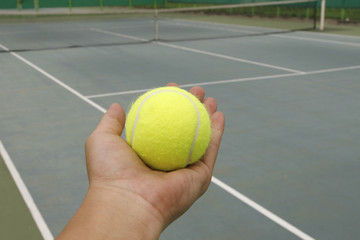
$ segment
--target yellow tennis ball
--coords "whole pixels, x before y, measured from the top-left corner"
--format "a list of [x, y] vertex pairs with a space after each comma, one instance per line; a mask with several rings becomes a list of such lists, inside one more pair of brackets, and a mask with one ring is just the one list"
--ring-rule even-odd
[[211, 136], [211, 121], [205, 106], [192, 94], [182, 89], [175, 87], [162, 87], [150, 91], [141, 96], [135, 101], [127, 115], [126, 126], [126, 139], [129, 144], [138, 155], [147, 165], [153, 169], [165, 171], [169, 171], [185, 167], [198, 161], [206, 152]]

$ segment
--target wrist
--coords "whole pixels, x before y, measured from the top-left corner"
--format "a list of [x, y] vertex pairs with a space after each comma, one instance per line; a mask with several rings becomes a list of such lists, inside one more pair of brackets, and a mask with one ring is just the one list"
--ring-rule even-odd
[[128, 240], [133, 239], [139, 239], [150, 240], [159, 239], [160, 234], [165, 227], [157, 211], [150, 206], [143, 198], [129, 191], [107, 186], [91, 185], [85, 198], [81, 206], [64, 230], [59, 236], [59, 240], [63, 237], [68, 240], [75, 236], [77, 240], [83, 239], [90, 240], [105, 239], [109, 240], [114, 239], [124, 239]]
[[[86, 201], [95, 209], [100, 208], [104, 216], [107, 216], [108, 223], [116, 227], [108, 229], [118, 229], [121, 236], [121, 239], [150, 239], [148, 240], [158, 239], [164, 227], [160, 217], [157, 211], [144, 199], [138, 195], [128, 190], [119, 189], [115, 187], [103, 186], [98, 186], [94, 184], [90, 186], [86, 199]], [[110, 220], [108, 216], [111, 216]], [[124, 235], [125, 232], [127, 236]]]

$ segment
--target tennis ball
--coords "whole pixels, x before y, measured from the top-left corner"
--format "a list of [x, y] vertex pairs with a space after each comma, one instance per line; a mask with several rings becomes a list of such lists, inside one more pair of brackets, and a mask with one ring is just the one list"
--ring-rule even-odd
[[169, 171], [185, 167], [198, 161], [206, 152], [211, 136], [211, 121], [205, 106], [192, 94], [182, 89], [175, 87], [161, 87], [150, 91], [139, 97], [133, 104], [127, 116], [126, 125], [126, 139], [128, 143], [143, 161], [151, 168], [156, 170]]

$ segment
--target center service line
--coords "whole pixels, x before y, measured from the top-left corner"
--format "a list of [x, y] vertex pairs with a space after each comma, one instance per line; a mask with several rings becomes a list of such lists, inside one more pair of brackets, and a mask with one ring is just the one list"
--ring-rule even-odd
[[[151, 43], [155, 44], [181, 50], [187, 51], [219, 58], [225, 59], [233, 61], [241, 62], [255, 65], [274, 69], [280, 70], [288, 72], [303, 74], [305, 72], [301, 71], [292, 69], [273, 65], [263, 63], [244, 59], [240, 58], [233, 57], [221, 54], [195, 49], [172, 44], [166, 43], [159, 41], [154, 41]], [[149, 42], [149, 40], [128, 35], [120, 34], [115, 32], [107, 31], [95, 28], [91, 28], [90, 30], [106, 34], [129, 39], [134, 40], [145, 42]]]

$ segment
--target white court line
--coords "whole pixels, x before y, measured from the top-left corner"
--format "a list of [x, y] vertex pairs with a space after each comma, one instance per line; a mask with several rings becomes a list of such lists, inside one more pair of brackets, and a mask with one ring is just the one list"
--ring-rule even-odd
[[48, 73], [39, 67], [29, 61], [18, 54], [11, 51], [7, 48], [4, 46], [0, 44], [0, 48], [2, 48], [4, 50], [9, 52], [9, 54], [10, 54], [18, 59], [24, 63], [28, 65], [37, 71], [53, 81], [59, 85], [75, 95], [81, 99], [97, 109], [102, 112], [106, 112], [106, 109], [105, 109], [91, 100], [86, 98], [86, 97], [77, 91], [61, 81]]
[[227, 192], [243, 202], [249, 206], [262, 214], [271, 220], [287, 230], [297, 236], [301, 239], [306, 240], [315, 240], [315, 239], [308, 235], [278, 216], [266, 209], [249, 198], [242, 194], [236, 190], [218, 179], [214, 177], [212, 177], [212, 182]]
[[42, 216], [31, 195], [14, 164], [5, 148], [3, 144], [0, 139], [0, 153], [17, 187], [27, 206], [44, 240], [53, 240], [54, 238], [50, 230]]
[[[351, 70], [360, 69], [360, 65], [356, 65], [356, 66], [343, 67], [339, 68], [333, 68], [329, 69], [317, 70], [306, 72], [302, 74], [293, 73], [291, 74], [285, 74], [275, 75], [256, 77], [242, 78], [238, 79], [224, 80], [216, 81], [204, 82], [188, 84], [181, 85], [180, 87], [186, 87], [201, 86], [214, 85], [230, 83], [240, 82], [258, 80], [289, 77], [296, 76], [304, 76], [318, 74], [334, 72]], [[122, 94], [117, 94], [120, 95], [124, 95]]]
[[[240, 31], [244, 30], [242, 29], [248, 29], [253, 31], [249, 31], [245, 30], [245, 32], [254, 33], [261, 33], [259, 32], [254, 32], [254, 30], [268, 29], [277, 30], [283, 30], [285, 29], [269, 28], [257, 26], [240, 25], [236, 24], [222, 23], [212, 22], [206, 21], [202, 21], [183, 19], [175, 19], [172, 21], [177, 22], [183, 22], [187, 23], [186, 26], [192, 26], [196, 24], [200, 27], [200, 26], [204, 25], [209, 26], [222, 27], [222, 28], [227, 27], [231, 27], [231, 31], [235, 30], [236, 29]], [[169, 21], [165, 21], [164, 23], [168, 23], [171, 24]], [[227, 29], [229, 28], [224, 28]]]
[[321, 39], [305, 37], [294, 36], [284, 35], [269, 35], [273, 37], [284, 38], [300, 40], [308, 41], [319, 42], [326, 43], [337, 44], [351, 46], [360, 47], [360, 43], [343, 42], [341, 41], [331, 40]]
[[[232, 26], [232, 24], [230, 29], [228, 24], [224, 24], [212, 23], [206, 24], [209, 22], [202, 22], [199, 24], [200, 23], [196, 21], [186, 20], [175, 20], [175, 23], [169, 22], [165, 22], [161, 24], [164, 24], [180, 26], [193, 27], [197, 28], [215, 30], [231, 32], [242, 33], [258, 34], [262, 32], [260, 32], [244, 30], [239, 27], [236, 25]], [[183, 23], [185, 22], [190, 22], [188, 23]]]
[[273, 65], [263, 63], [234, 57], [229, 56], [201, 50], [190, 48], [172, 44], [161, 42], [153, 42], [156, 44], [173, 48], [201, 54], [208, 55], [213, 57], [217, 57], [229, 60], [241, 62], [255, 65], [274, 69], [290, 72], [297, 73], [301, 74], [305, 72], [297, 70], [281, 67]]
[[[168, 47], [182, 50], [211, 56], [213, 57], [217, 57], [229, 60], [246, 63], [264, 67], [280, 70], [288, 72], [299, 73], [304, 73], [301, 71], [282, 67], [263, 63], [244, 59], [229, 56], [215, 53], [206, 51], [204, 51], [192, 48], [184, 47], [177, 45], [161, 42], [154, 41], [153, 43], [159, 45]], [[117, 33], [116, 32], [106, 31], [99, 29], [95, 28], [91, 28], [92, 31], [95, 31], [107, 34], [121, 37], [139, 41], [148, 42], [149, 42], [149, 40], [136, 37]]]
[[84, 96], [87, 98], [95, 98], [106, 97], [120, 95], [124, 95], [138, 93], [146, 92], [151, 90], [153, 89], [142, 89], [138, 90], [134, 90], [118, 92], [109, 93], [101, 94], [92, 95]]
[[[233, 32], [256, 34], [263, 33], [260, 32], [244, 30], [241, 28], [248, 28], [253, 30], [260, 29], [268, 29], [280, 31], [284, 31], [284, 29], [269, 28], [265, 28], [249, 26], [243, 26], [231, 25], [232, 28], [224, 27], [229, 24], [222, 24], [225, 26], [221, 27], [221, 24], [209, 22], [203, 22], [203, 25], [197, 21], [185, 20], [176, 20], [176, 21], [190, 22], [189, 24], [183, 23], [175, 23], [175, 25], [178, 25], [194, 27], [203, 28]], [[322, 39], [315, 38], [309, 37], [291, 36], [283, 34], [273, 34], [269, 31], [268, 36], [274, 37], [294, 39], [300, 40], [320, 42], [345, 45], [352, 46], [356, 46], [356, 47], [360, 46], [360, 43], [356, 43], [339, 41], [334, 40]], [[305, 32], [308, 34], [316, 34], [317, 36], [326, 37], [330, 36], [335, 37], [341, 37], [346, 38], [359, 39], [359, 36], [349, 36], [332, 34], [324, 33], [313, 33]], [[213, 25], [213, 27], [208, 25]], [[165, 23], [172, 24], [167, 22]], [[297, 31], [300, 32], [302, 31]]]
[[[228, 83], [232, 83], [239, 82], [256, 80], [267, 79], [278, 78], [294, 76], [302, 75], [304, 74], [296, 73], [289, 73], [287, 74], [283, 74], [266, 76], [252, 77], [236, 79], [207, 82], [206, 82], [187, 84], [180, 85], [180, 87], [188, 87], [199, 86], [212, 85]], [[134, 90], [117, 92], [108, 93], [85, 96], [88, 98], [96, 98], [113, 96], [122, 95], [126, 95], [130, 94], [146, 92], [152, 89], [142, 89], [138, 90]]]
[[133, 39], [131, 40], [146, 42], [150, 42], [151, 40], [146, 39], [133, 36], [117, 33], [95, 28], [90, 28], [91, 31], [95, 31], [100, 33], [109, 34], [107, 35], [112, 35], [124, 38]]
[[341, 71], [351, 70], [360, 69], [360, 65], [355, 65], [357, 66], [352, 66], [336, 68], [320, 70], [316, 70], [308, 72], [306, 75], [318, 74], [325, 73]]
[[[10, 51], [4, 46], [0, 44], [0, 47], [7, 51], [12, 55], [33, 68], [61, 86], [92, 106], [104, 113], [106, 110], [86, 97], [81, 94], [77, 91], [65, 84], [53, 76], [43, 70], [34, 64], [17, 54]], [[303, 236], [307, 236], [306, 234], [301, 232], [301, 231], [289, 224], [287, 225], [280, 221], [281, 222], [277, 222], [280, 226], [284, 227], [284, 226], [289, 228], [285, 228], [290, 231], [295, 234], [302, 234]], [[259, 205], [254, 203], [262, 208], [255, 209], [257, 208], [253, 208], [256, 210], [263, 209], [267, 210], [259, 213], [265, 214], [269, 215], [277, 216], [269, 211]], [[213, 177], [212, 181], [214, 181], [221, 187], [220, 183], [215, 180], [217, 179]], [[275, 218], [270, 218], [271, 220], [276, 221], [278, 220]], [[312, 238], [303, 238], [306, 240], [312, 240]], [[294, 73], [290, 75], [297, 75], [301, 73], [299, 73]], [[236, 193], [235, 196], [239, 195], [241, 193]], [[224, 190], [228, 191], [227, 187]], [[295, 233], [294, 233], [294, 229], [296, 230]], [[51, 240], [49, 239], [51, 238], [47, 239], [45, 240]]]
[[[50, 240], [54, 239], [48, 227], [41, 214], [22, 179], [16, 168], [11, 160], [0, 140], [0, 150], [6, 164], [18, 187], [21, 194], [33, 217], [42, 235], [45, 240]], [[29, 61], [17, 54], [13, 52], [9, 51], [9, 49], [4, 46], [0, 44], [0, 48], [1, 48], [24, 63], [28, 65], [45, 76], [61, 86], [92, 106], [104, 113], [106, 110], [91, 100], [85, 97], [77, 91], [67, 85], [48, 73]]]
[[[360, 64], [355, 66], [344, 67], [338, 68], [333, 68], [329, 69], [317, 70], [306, 72], [302, 74], [297, 73], [293, 73], [274, 75], [266, 76], [252, 77], [235, 79], [204, 82], [195, 83], [179, 85], [179, 86], [184, 88], [187, 87], [201, 86], [216, 85], [230, 83], [243, 82], [248, 81], [261, 80], [279, 78], [298, 76], [303, 76], [317, 74], [325, 73], [342, 71], [360, 69]], [[130, 94], [146, 92], [152, 89], [139, 89], [141, 90], [137, 90], [123, 91], [107, 93], [92, 95], [84, 96], [87, 98], [95, 98], [115, 96], [122, 95], [126, 95]]]

